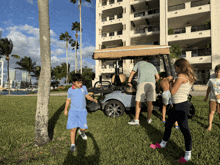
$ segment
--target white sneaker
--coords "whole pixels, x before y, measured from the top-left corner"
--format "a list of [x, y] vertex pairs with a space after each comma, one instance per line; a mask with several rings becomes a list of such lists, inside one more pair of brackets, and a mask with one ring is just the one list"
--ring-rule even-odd
[[78, 134], [79, 133], [80, 134], [83, 140], [87, 140], [87, 136], [86, 136], [85, 132], [81, 132], [79, 128]]
[[150, 119], [146, 121], [148, 122], [146, 123], [151, 124], [152, 120], [153, 119]]
[[130, 122], [127, 123], [130, 125], [140, 125], [139, 122], [139, 120], [136, 120], [134, 119]]

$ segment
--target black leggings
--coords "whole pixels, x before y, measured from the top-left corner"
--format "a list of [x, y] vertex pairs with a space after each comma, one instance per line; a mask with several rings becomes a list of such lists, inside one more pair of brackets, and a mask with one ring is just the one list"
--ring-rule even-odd
[[181, 103], [175, 104], [173, 104], [173, 108], [170, 111], [172, 112], [169, 112], [168, 118], [165, 124], [165, 130], [163, 138], [164, 141], [168, 141], [171, 134], [171, 130], [173, 126], [173, 124], [177, 121], [181, 131], [184, 136], [185, 142], [185, 150], [187, 151], [191, 151], [192, 149], [192, 140], [190, 131], [188, 125], [188, 114], [190, 107], [190, 105], [188, 101], [186, 101]]

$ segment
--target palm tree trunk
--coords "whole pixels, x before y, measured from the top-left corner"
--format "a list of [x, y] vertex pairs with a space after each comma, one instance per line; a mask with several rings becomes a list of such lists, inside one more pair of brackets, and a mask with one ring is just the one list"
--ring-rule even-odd
[[68, 42], [66, 40], [66, 56], [67, 64], [67, 68], [66, 81], [66, 86], [68, 83], [68, 51], [67, 46], [68, 48]]
[[35, 146], [41, 146], [48, 143], [50, 139], [49, 140], [48, 131], [48, 123], [49, 113], [48, 109], [50, 94], [51, 71], [50, 40], [50, 35], [49, 14], [49, 4], [48, 0], [38, 0], [39, 21], [40, 43], [41, 65], [42, 69], [41, 70], [39, 82], [39, 86], [37, 96], [37, 106], [35, 118], [35, 136], [34, 140]]
[[8, 66], [7, 64], [8, 77], [8, 84], [9, 94], [10, 96], [10, 83], [9, 70], [9, 59], [7, 60]]
[[80, 56], [81, 70], [80, 71], [82, 75], [82, 28], [81, 25], [82, 27], [81, 14], [81, 8], [82, 0], [80, 0]]
[[30, 83], [32, 89], [31, 77], [30, 73], [29, 71]]
[[77, 64], [77, 42], [78, 44], [77, 39], [76, 37], [76, 42], [75, 55], [75, 72], [76, 74], [78, 69]]

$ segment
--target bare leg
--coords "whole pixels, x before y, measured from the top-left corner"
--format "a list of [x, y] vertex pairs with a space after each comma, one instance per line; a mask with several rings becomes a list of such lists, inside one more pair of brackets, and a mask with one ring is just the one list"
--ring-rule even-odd
[[75, 144], [75, 140], [76, 130], [78, 128], [74, 128], [70, 130], [71, 144]]
[[165, 121], [166, 109], [166, 105], [163, 105], [162, 112], [162, 121]]
[[214, 114], [216, 110], [216, 102], [214, 101], [210, 101], [209, 104], [209, 115], [208, 119], [209, 121], [209, 125], [207, 129], [209, 131], [211, 131], [212, 127], [212, 123]]
[[139, 120], [139, 117], [141, 109], [141, 102], [137, 101], [136, 102], [136, 108], [135, 112], [136, 110], [135, 116], [135, 120]]
[[147, 109], [148, 113], [147, 115], [147, 119], [148, 121], [151, 117], [152, 112], [153, 108], [153, 106], [152, 101], [147, 101]]
[[84, 129], [80, 128], [80, 132], [83, 132], [87, 129]]

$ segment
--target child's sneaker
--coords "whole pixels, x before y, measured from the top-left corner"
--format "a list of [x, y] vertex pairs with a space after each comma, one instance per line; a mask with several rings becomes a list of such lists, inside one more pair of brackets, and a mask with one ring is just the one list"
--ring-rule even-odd
[[71, 152], [75, 152], [76, 150], [76, 146], [75, 145], [71, 145], [70, 150]]
[[139, 122], [139, 120], [136, 120], [134, 119], [130, 122], [127, 123], [130, 125], [140, 125]]
[[86, 137], [85, 131], [83, 132], [80, 131], [80, 128], [79, 131], [78, 131], [81, 136], [83, 140], [87, 140], [87, 135]]
[[153, 119], [150, 119], [146, 121], [148, 122], [146, 123], [151, 124], [152, 120]]

